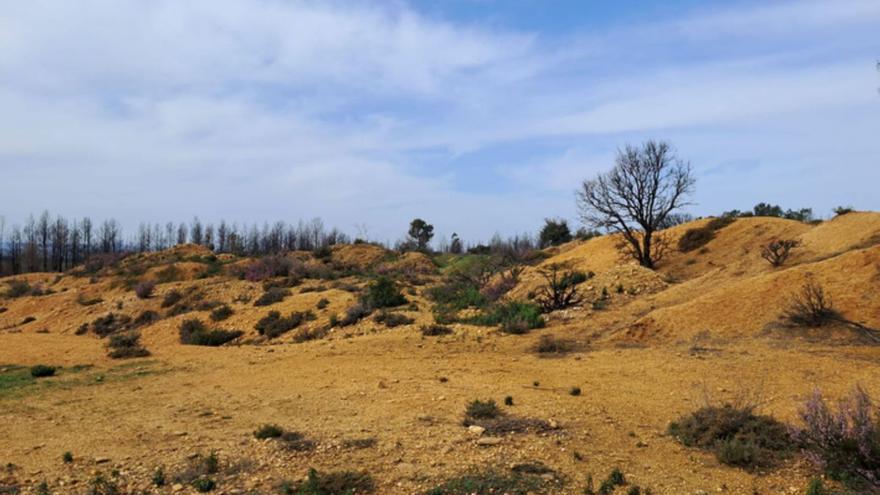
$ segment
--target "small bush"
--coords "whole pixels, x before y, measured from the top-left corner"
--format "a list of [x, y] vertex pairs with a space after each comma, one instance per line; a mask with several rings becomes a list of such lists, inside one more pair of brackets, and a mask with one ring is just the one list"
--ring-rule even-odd
[[65, 464], [69, 464], [73, 463], [74, 459], [72, 452], [68, 451], [65, 451], [62, 456], [62, 460]]
[[827, 473], [831, 478], [842, 482], [854, 490], [880, 489], [880, 410], [873, 403], [866, 391], [860, 387], [856, 387], [849, 396], [841, 401], [837, 411], [832, 411], [818, 390], [804, 404], [800, 414], [805, 427], [794, 430], [794, 439], [804, 448], [808, 458]]
[[254, 306], [268, 306], [282, 301], [291, 294], [290, 290], [277, 287], [273, 287], [265, 292], [254, 302]]
[[424, 495], [482, 495], [499, 494], [522, 495], [542, 492], [542, 486], [546, 482], [537, 474], [518, 472], [509, 473], [494, 469], [482, 470], [474, 470], [450, 479], [424, 493]]
[[680, 238], [678, 242], [678, 249], [682, 252], [689, 252], [701, 248], [710, 242], [714, 238], [715, 234], [714, 230], [706, 227], [688, 229]]
[[131, 323], [131, 318], [126, 315], [118, 315], [114, 313], [110, 313], [98, 318], [92, 322], [91, 327], [93, 332], [100, 337], [105, 337], [123, 329]]
[[474, 400], [468, 404], [465, 413], [466, 419], [490, 419], [497, 418], [501, 413], [497, 405], [494, 400], [483, 401], [479, 400]]
[[295, 312], [286, 317], [282, 317], [280, 312], [276, 311], [271, 311], [268, 315], [260, 319], [255, 326], [259, 334], [270, 338], [275, 338], [298, 327], [301, 323], [305, 321], [307, 317], [307, 313]]
[[558, 338], [552, 335], [542, 335], [534, 348], [535, 352], [542, 356], [563, 355], [576, 350], [576, 343], [570, 340]]
[[574, 271], [564, 271], [561, 265], [554, 264], [541, 271], [546, 283], [540, 288], [536, 296], [536, 300], [541, 306], [544, 312], [550, 312], [579, 304], [583, 299], [578, 293], [577, 286], [590, 278], [584, 272]]
[[400, 291], [395, 282], [390, 277], [380, 276], [367, 286], [367, 293], [364, 298], [364, 303], [371, 308], [376, 309], [395, 307], [403, 305], [407, 303], [406, 299]]
[[836, 216], [840, 216], [845, 215], [851, 213], [852, 213], [856, 210], [853, 207], [849, 206], [838, 206], [833, 209], [833, 213], [834, 212]]
[[355, 324], [372, 313], [372, 309], [362, 302], [358, 302], [347, 309], [344, 318], [339, 323], [340, 326], [349, 326]]
[[94, 297], [90, 298], [83, 293], [79, 293], [76, 300], [79, 305], [84, 306], [90, 306], [102, 303], [103, 299], [99, 297]]
[[207, 493], [212, 491], [217, 487], [216, 483], [213, 479], [209, 478], [200, 478], [193, 481], [192, 485], [195, 490], [200, 493]]
[[50, 377], [56, 375], [57, 367], [39, 364], [34, 366], [30, 368], [30, 375], [35, 378]]
[[137, 297], [141, 299], [147, 299], [151, 297], [155, 288], [155, 283], [151, 281], [142, 281], [136, 285], [134, 290]]
[[233, 315], [235, 311], [228, 305], [224, 304], [214, 309], [211, 313], [210, 317], [212, 321], [222, 321], [227, 319]]
[[157, 487], [161, 487], [165, 486], [167, 481], [165, 473], [163, 467], [158, 467], [154, 472], [151, 479], [153, 485]]
[[36, 318], [32, 316], [27, 316], [22, 320], [20, 324], [23, 325], [36, 321]]
[[810, 278], [805, 282], [800, 291], [792, 295], [788, 306], [783, 314], [783, 319], [793, 326], [804, 327], [820, 327], [840, 318], [839, 314], [834, 310], [831, 298], [825, 294], [824, 290], [820, 284]]
[[426, 325], [422, 326], [420, 330], [423, 336], [439, 336], [452, 334], [454, 331], [450, 328], [442, 325], [436, 324]]
[[33, 290], [31, 286], [27, 281], [23, 280], [11, 280], [7, 282], [7, 289], [6, 296], [10, 298], [14, 298], [23, 297], [31, 294]]
[[166, 293], [161, 304], [161, 307], [164, 308], [172, 307], [183, 299], [183, 295], [180, 291], [176, 289], [172, 289]]
[[513, 406], [514, 404], [514, 400], [512, 396], [506, 396], [504, 400], [504, 404], [507, 406]]
[[253, 282], [257, 282], [274, 277], [288, 276], [293, 266], [293, 262], [290, 259], [278, 256], [268, 256], [260, 259], [250, 264], [242, 275], [244, 279]]
[[140, 313], [133, 321], [131, 325], [135, 328], [149, 325], [161, 319], [161, 316], [156, 312], [151, 310], [147, 310]]
[[489, 326], [500, 325], [502, 332], [514, 334], [522, 334], [526, 333], [531, 329], [540, 328], [544, 326], [545, 322], [541, 314], [541, 310], [536, 304], [516, 301], [514, 301], [493, 305], [481, 315], [467, 320], [467, 322], [472, 324]]
[[569, 394], [576, 397], [581, 395], [582, 391], [580, 387], [573, 387], [569, 390]]
[[316, 495], [359, 494], [372, 493], [375, 489], [375, 483], [368, 474], [361, 472], [346, 471], [325, 473], [310, 469], [307, 480], [297, 483], [285, 483], [282, 488], [282, 493], [286, 495]]
[[774, 267], [779, 267], [783, 265], [789, 257], [792, 249], [798, 246], [798, 241], [794, 240], [781, 240], [777, 239], [770, 242], [762, 247], [761, 254], [762, 258], [764, 259]]
[[317, 302], [316, 307], [317, 309], [322, 310], [326, 308], [330, 303], [329, 299], [323, 298]]
[[179, 330], [180, 340], [182, 344], [189, 345], [212, 346], [212, 347], [221, 346], [241, 336], [244, 333], [240, 331], [217, 330], [210, 330], [205, 327], [204, 323], [197, 319], [190, 319], [182, 322]]
[[144, 357], [149, 356], [150, 352], [139, 344], [140, 335], [137, 331], [127, 332], [128, 333], [115, 334], [111, 336], [108, 345], [111, 349], [108, 355], [111, 358], [118, 359]]
[[684, 445], [714, 452], [719, 461], [726, 464], [747, 468], [764, 467], [772, 466], [790, 454], [793, 445], [787, 427], [771, 417], [755, 415], [752, 407], [737, 407], [729, 404], [722, 406], [707, 406], [670, 424], [669, 432]]
[[374, 317], [374, 320], [378, 323], [384, 324], [387, 328], [393, 328], [414, 323], [414, 319], [402, 314], [383, 311]]
[[280, 438], [284, 433], [284, 429], [278, 426], [270, 424], [266, 424], [261, 427], [257, 430], [254, 433], [255, 438], [259, 439]]

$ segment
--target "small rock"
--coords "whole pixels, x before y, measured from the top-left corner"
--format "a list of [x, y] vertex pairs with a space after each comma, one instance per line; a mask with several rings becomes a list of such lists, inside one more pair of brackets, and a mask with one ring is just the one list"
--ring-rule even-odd
[[96, 457], [93, 461], [97, 464], [102, 464], [110, 462], [110, 459], [106, 457]]
[[182, 484], [177, 483], [172, 486], [172, 490], [175, 494], [176, 493], [183, 491], [184, 487]]
[[468, 431], [473, 434], [477, 436], [481, 436], [485, 431], [485, 428], [477, 425], [472, 425], [468, 427]]

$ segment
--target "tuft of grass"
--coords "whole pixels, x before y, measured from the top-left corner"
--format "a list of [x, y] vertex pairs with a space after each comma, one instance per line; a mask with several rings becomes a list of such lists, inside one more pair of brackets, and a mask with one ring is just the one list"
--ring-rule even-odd
[[502, 332], [513, 334], [526, 334], [530, 329], [541, 328], [546, 324], [541, 314], [541, 308], [533, 303], [514, 301], [496, 304], [487, 309], [480, 315], [465, 320], [466, 323], [487, 326], [494, 326], [499, 325]]
[[210, 316], [211, 320], [217, 322], [226, 320], [234, 314], [234, 311], [228, 304], [224, 304], [212, 310]]
[[291, 291], [289, 289], [277, 287], [272, 287], [267, 290], [254, 302], [254, 306], [268, 306], [283, 301], [287, 296], [291, 295]]
[[420, 330], [423, 336], [440, 336], [452, 334], [454, 332], [451, 328], [438, 324], [433, 324], [429, 325], [425, 325], [420, 328]]
[[31, 377], [36, 378], [51, 377], [56, 374], [57, 368], [53, 366], [39, 364], [30, 368], [30, 373]]
[[788, 427], [771, 417], [754, 415], [754, 407], [726, 405], [722, 406], [706, 406], [669, 424], [669, 433], [686, 446], [713, 452], [721, 463], [751, 469], [761, 467], [771, 467], [791, 453], [793, 446]]
[[501, 413], [497, 405], [494, 400], [483, 401], [476, 399], [469, 403], [466, 408], [465, 415], [466, 419], [490, 419], [497, 418]]
[[267, 424], [262, 426], [254, 432], [254, 437], [258, 439], [280, 438], [284, 433], [284, 429], [276, 425], [271, 424]]
[[423, 493], [427, 495], [489, 495], [493, 494], [524, 495], [544, 492], [546, 482], [538, 475], [529, 473], [515, 472], [508, 473], [497, 469], [473, 469], [464, 474], [447, 480], [441, 484]]
[[211, 346], [214, 347], [221, 346], [243, 335], [243, 332], [217, 329], [209, 330], [199, 319], [189, 319], [183, 321], [179, 329], [180, 340], [182, 344], [189, 345]]
[[351, 495], [371, 493], [375, 491], [375, 484], [369, 473], [350, 471], [326, 472], [319, 472], [314, 469], [310, 469], [306, 480], [298, 483], [284, 482], [281, 488], [281, 493], [285, 495]]

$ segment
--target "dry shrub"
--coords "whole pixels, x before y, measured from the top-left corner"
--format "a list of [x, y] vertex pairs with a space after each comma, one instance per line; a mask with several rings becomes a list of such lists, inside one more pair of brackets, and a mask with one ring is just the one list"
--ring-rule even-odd
[[144, 357], [149, 356], [150, 352], [140, 344], [140, 333], [135, 331], [117, 334], [111, 336], [108, 344], [110, 351], [108, 355], [111, 358], [118, 359]]
[[282, 301], [291, 294], [290, 290], [278, 287], [272, 287], [266, 291], [254, 302], [254, 306], [268, 306]]
[[782, 240], [776, 239], [763, 246], [761, 252], [762, 259], [764, 259], [774, 267], [779, 267], [783, 265], [789, 257], [792, 249], [798, 246], [798, 241], [794, 240]]
[[155, 288], [155, 283], [151, 281], [142, 281], [137, 284], [134, 289], [136, 296], [140, 299], [147, 299], [151, 297]]
[[583, 299], [578, 293], [577, 285], [589, 279], [589, 275], [574, 271], [565, 271], [561, 265], [553, 264], [540, 271], [546, 282], [539, 290], [535, 300], [541, 305], [544, 312], [549, 312], [569, 307], [580, 303]]
[[799, 327], [821, 327], [830, 322], [840, 319], [839, 314], [834, 310], [831, 298], [825, 294], [823, 287], [812, 278], [808, 278], [800, 290], [792, 295], [788, 306], [783, 315], [783, 319], [791, 325]]
[[571, 340], [558, 338], [552, 335], [542, 335], [533, 350], [542, 357], [557, 356], [561, 356], [577, 350], [577, 343]]
[[436, 324], [422, 326], [420, 330], [423, 336], [440, 336], [452, 334], [453, 330], [450, 328], [442, 325]]

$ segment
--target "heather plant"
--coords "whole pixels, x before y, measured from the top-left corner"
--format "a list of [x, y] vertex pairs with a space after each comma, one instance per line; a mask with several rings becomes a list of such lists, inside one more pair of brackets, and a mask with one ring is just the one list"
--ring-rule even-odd
[[863, 388], [857, 386], [849, 396], [841, 400], [836, 411], [831, 408], [818, 390], [814, 392], [804, 405], [800, 413], [804, 426], [794, 430], [793, 436], [803, 448], [807, 457], [833, 479], [840, 481], [854, 489], [880, 489], [880, 411]]

